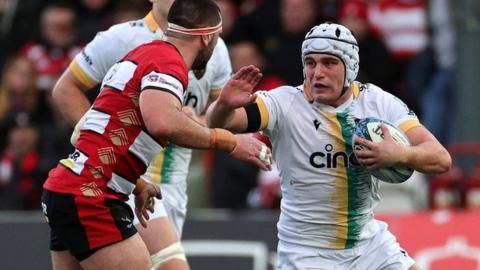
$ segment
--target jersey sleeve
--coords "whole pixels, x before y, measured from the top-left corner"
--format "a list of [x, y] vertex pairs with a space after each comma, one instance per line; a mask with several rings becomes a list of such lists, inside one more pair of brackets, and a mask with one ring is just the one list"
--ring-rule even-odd
[[152, 47], [146, 54], [150, 56], [148, 61], [142, 62], [139, 67], [142, 73], [140, 89], [142, 91], [146, 89], [154, 89], [171, 93], [173, 95], [183, 104], [184, 92], [188, 85], [188, 71], [181, 57], [178, 52], [172, 52], [174, 49], [167, 50], [159, 54], [157, 50]]
[[215, 74], [212, 83], [210, 91], [210, 96], [214, 96], [214, 97], [218, 96], [220, 91], [230, 78], [232, 74], [232, 67], [229, 55], [228, 50], [223, 40], [219, 38], [216, 46], [213, 53], [211, 61], [215, 66]]
[[171, 93], [183, 104], [183, 96], [184, 90], [182, 82], [176, 77], [166, 73], [159, 71], [152, 70], [149, 73], [142, 77], [141, 82], [141, 90], [148, 89], [155, 89]]
[[260, 114], [260, 129], [264, 131], [266, 135], [274, 131], [281, 123], [281, 121], [287, 117], [288, 110], [294, 98], [294, 92], [290, 91], [289, 87], [281, 87], [268, 91], [260, 91], [256, 92], [258, 96], [256, 102], [258, 106]]
[[381, 104], [381, 109], [388, 120], [398, 127], [404, 132], [410, 130], [411, 128], [421, 126], [419, 120], [414, 111], [409, 108], [402, 100], [395, 96], [387, 92], [380, 90], [382, 93], [378, 104]]
[[[81, 52], [77, 54], [72, 62], [71, 61], [70, 67], [75, 76], [85, 85], [89, 87], [92, 87], [101, 82], [109, 69], [112, 66], [126, 54], [125, 42], [122, 41], [121, 34], [123, 25], [117, 25], [111, 27], [109, 30], [98, 33], [92, 41], [85, 46]], [[115, 45], [114, 49], [111, 48]]]

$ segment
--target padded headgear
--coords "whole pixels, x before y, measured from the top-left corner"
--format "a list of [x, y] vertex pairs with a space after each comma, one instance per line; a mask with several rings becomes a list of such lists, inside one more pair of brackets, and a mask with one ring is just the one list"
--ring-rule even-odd
[[304, 60], [306, 55], [314, 53], [323, 53], [333, 55], [339, 57], [345, 65], [345, 74], [344, 87], [349, 87], [358, 75], [359, 65], [359, 49], [358, 44], [351, 31], [342, 25], [331, 23], [324, 23], [314, 27], [306, 34], [305, 39], [302, 44], [302, 64], [304, 64]]

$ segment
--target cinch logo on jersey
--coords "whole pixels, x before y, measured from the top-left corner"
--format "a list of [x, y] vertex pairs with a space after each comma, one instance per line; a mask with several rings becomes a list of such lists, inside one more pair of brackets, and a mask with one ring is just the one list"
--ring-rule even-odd
[[337, 166], [344, 166], [348, 168], [352, 165], [357, 167], [359, 164], [353, 152], [349, 155], [343, 151], [335, 152], [331, 144], [327, 144], [325, 147], [325, 152], [327, 153], [321, 152], [315, 152], [310, 155], [309, 161], [312, 166], [316, 168], [337, 168]]

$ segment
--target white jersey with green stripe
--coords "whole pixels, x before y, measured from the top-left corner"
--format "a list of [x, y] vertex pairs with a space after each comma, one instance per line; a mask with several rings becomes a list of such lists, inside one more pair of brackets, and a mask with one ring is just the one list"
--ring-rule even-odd
[[[151, 12], [145, 18], [115, 25], [106, 31], [100, 32], [95, 37], [75, 58], [70, 67], [75, 76], [86, 85], [92, 87], [101, 82], [110, 67], [118, 61], [131, 50], [142, 44], [163, 38], [163, 32], [154, 19]], [[193, 72], [189, 71], [189, 85], [184, 97], [184, 104], [192, 108], [198, 116], [204, 112], [210, 98], [218, 96], [220, 90], [232, 75], [232, 69], [227, 47], [222, 39], [219, 39], [205, 70]], [[191, 150], [170, 144], [153, 161], [143, 178], [156, 183], [174, 183], [180, 181], [186, 181], [191, 155]]]
[[352, 134], [356, 119], [368, 117], [378, 117], [389, 121], [401, 128], [404, 132], [420, 124], [417, 117], [401, 100], [373, 85], [355, 82], [352, 95], [348, 101], [336, 108], [314, 102], [308, 101], [302, 87], [283, 86], [267, 92], [259, 91], [257, 103], [260, 110], [262, 127], [265, 135], [269, 136], [273, 147], [273, 155], [279, 169], [282, 190], [281, 213], [278, 224], [278, 234], [280, 241], [301, 245], [322, 248], [342, 249], [353, 247], [358, 241], [372, 237], [378, 229], [373, 220], [373, 209], [380, 199], [378, 192], [378, 180], [374, 179], [364, 167], [359, 166], [352, 151]]

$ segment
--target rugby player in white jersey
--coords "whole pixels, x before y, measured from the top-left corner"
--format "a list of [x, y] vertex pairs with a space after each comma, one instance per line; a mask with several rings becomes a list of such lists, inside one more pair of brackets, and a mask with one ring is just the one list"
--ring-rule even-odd
[[[168, 27], [166, 17], [174, 0], [152, 0], [152, 10], [145, 18], [112, 26], [109, 30], [99, 33], [75, 58], [54, 87], [53, 98], [58, 107], [72, 124], [77, 123], [90, 105], [84, 94], [85, 90], [90, 89], [101, 81], [111, 66], [119, 60], [128, 52], [139, 45], [154, 40], [163, 38], [164, 29]], [[189, 269], [183, 249], [179, 241], [185, 219], [187, 206], [186, 181], [192, 150], [169, 144], [164, 151], [157, 156], [142, 178], [153, 183], [162, 184], [162, 200], [155, 202], [155, 212], [151, 214], [147, 230], [140, 226], [137, 217], [134, 221], [151, 254], [156, 269]], [[223, 40], [219, 39], [212, 56], [205, 68], [189, 72], [189, 85], [184, 101], [184, 111], [198, 115], [202, 115], [209, 103], [218, 96], [219, 91], [230, 77], [232, 72], [231, 64], [226, 46]], [[133, 195], [128, 203], [133, 207]], [[81, 125], [77, 125], [77, 133]]]
[[[243, 78], [234, 76], [228, 84], [235, 84], [235, 88], [226, 86], [217, 101], [212, 104], [207, 113], [207, 123], [213, 127], [222, 127], [238, 132], [252, 132], [261, 129], [272, 141], [273, 155], [280, 173], [282, 194], [281, 213], [278, 224], [278, 269], [369, 269], [418, 269], [415, 263], [401, 247], [394, 236], [388, 231], [386, 223], [374, 219], [373, 209], [380, 199], [378, 195], [378, 180], [372, 178], [369, 170], [391, 166], [407, 166], [424, 173], [442, 173], [447, 171], [451, 164], [451, 158], [446, 150], [427, 129], [420, 124], [417, 118], [402, 101], [372, 84], [365, 84], [355, 81], [358, 71], [359, 58], [357, 42], [349, 30], [340, 24], [324, 23], [313, 28], [307, 33], [301, 49], [305, 81], [301, 87], [283, 86], [267, 92], [260, 91], [256, 96], [251, 94], [255, 81], [234, 81]], [[413, 146], [403, 146], [394, 142], [386, 127], [382, 126], [386, 139], [377, 145], [361, 138], [356, 141], [369, 149], [356, 152], [358, 160], [354, 156], [351, 140], [355, 120], [373, 116], [387, 120], [398, 126], [410, 140]], [[251, 68], [251, 76], [260, 71]]]

